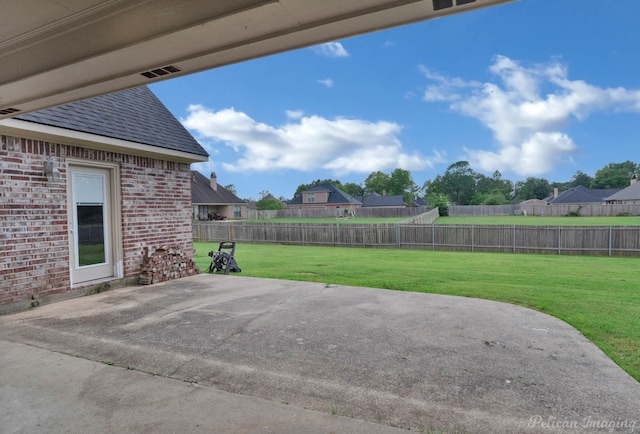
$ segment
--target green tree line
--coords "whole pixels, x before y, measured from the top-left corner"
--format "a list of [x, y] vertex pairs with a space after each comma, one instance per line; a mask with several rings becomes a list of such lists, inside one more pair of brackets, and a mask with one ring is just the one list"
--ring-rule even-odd
[[434, 179], [425, 181], [421, 187], [415, 183], [410, 172], [401, 168], [397, 168], [388, 174], [380, 171], [371, 172], [362, 183], [343, 183], [336, 179], [318, 179], [308, 184], [298, 185], [293, 197], [320, 184], [328, 183], [353, 196], [363, 196], [373, 193], [404, 196], [406, 204], [417, 198], [424, 199], [429, 206], [466, 205], [498, 205], [534, 199], [544, 199], [554, 192], [554, 188], [563, 191], [573, 187], [582, 186], [592, 189], [626, 188], [632, 176], [637, 176], [640, 171], [640, 164], [629, 161], [618, 163], [609, 163], [597, 171], [593, 177], [578, 170], [568, 182], [551, 182], [545, 178], [531, 177], [515, 182], [503, 177], [500, 171], [495, 171], [490, 177], [474, 171], [468, 161], [459, 161], [448, 166], [444, 173], [437, 175]]

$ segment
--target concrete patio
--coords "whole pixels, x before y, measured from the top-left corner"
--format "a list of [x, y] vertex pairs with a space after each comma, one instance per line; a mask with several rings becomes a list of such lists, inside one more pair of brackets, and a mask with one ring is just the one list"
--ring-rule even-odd
[[204, 274], [161, 284], [123, 288], [44, 306], [0, 318], [0, 403], [4, 428], [11, 432], [319, 432], [400, 432], [407, 429], [428, 432], [429, 426], [453, 432], [482, 433], [547, 432], [596, 432], [613, 427], [622, 433], [640, 429], [640, 386], [580, 333], [562, 321], [530, 309], [486, 300], [311, 283]]

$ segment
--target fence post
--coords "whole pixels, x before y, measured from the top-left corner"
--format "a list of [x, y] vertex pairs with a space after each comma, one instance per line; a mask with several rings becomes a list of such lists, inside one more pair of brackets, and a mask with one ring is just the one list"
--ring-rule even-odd
[[397, 222], [396, 224], [396, 248], [400, 249], [399, 248], [401, 247], [400, 238], [400, 226]]
[[435, 224], [433, 221], [431, 225], [432, 231], [432, 250], [435, 250]]
[[228, 238], [227, 236], [228, 241], [233, 241], [232, 236], [232, 227], [230, 222], [229, 221], [227, 225], [228, 229]]
[[608, 249], [608, 256], [610, 257], [612, 254], [612, 226], [610, 226], [609, 228], [609, 232]]
[[471, 251], [474, 252], [475, 246], [474, 238], [475, 230], [475, 225], [472, 225], [471, 228]]
[[560, 256], [561, 252], [561, 226], [558, 226], [558, 253]]
[[514, 223], [513, 228], [513, 252], [515, 255], [516, 251], [516, 226]]

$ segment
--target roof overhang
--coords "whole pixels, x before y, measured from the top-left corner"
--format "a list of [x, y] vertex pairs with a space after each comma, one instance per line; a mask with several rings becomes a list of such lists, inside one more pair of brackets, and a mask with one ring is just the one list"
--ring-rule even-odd
[[188, 164], [208, 161], [208, 156], [200, 155], [118, 139], [87, 133], [16, 119], [0, 119], [0, 134], [35, 140], [78, 146], [86, 148], [123, 154], [140, 156]]
[[0, 18], [0, 119], [141, 85], [276, 53], [397, 26], [509, 2], [514, 0], [141, 0], [9, 0], [2, 3]]

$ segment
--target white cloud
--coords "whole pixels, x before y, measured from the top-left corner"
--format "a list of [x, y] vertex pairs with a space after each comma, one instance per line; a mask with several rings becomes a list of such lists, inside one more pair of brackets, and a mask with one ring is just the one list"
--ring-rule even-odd
[[340, 118], [328, 119], [318, 116], [305, 116], [278, 127], [257, 122], [247, 115], [232, 108], [215, 111], [199, 105], [193, 105], [188, 108], [189, 115], [181, 122], [205, 141], [204, 146], [208, 148], [213, 145], [205, 143], [212, 140], [231, 147], [240, 155], [236, 161], [220, 163], [228, 171], [269, 171], [285, 169], [308, 171], [321, 169], [330, 170], [337, 174], [363, 173], [400, 167], [407, 170], [419, 170], [432, 167], [434, 163], [444, 161], [444, 154], [435, 152], [433, 157], [424, 157], [418, 153], [406, 153], [398, 137], [402, 126], [391, 122]]
[[329, 88], [333, 87], [334, 83], [332, 79], [320, 79], [322, 80], [317, 80], [318, 83], [322, 84], [328, 88]]
[[301, 118], [304, 114], [304, 112], [302, 111], [287, 110], [286, 113], [287, 117], [291, 119], [297, 119]]
[[547, 172], [568, 159], [578, 151], [578, 147], [563, 130], [572, 120], [582, 121], [595, 111], [610, 109], [632, 111], [640, 111], [640, 91], [632, 91], [621, 88], [600, 88], [579, 80], [569, 80], [567, 67], [555, 61], [540, 65], [526, 67], [505, 56], [498, 56], [488, 70], [498, 78], [498, 83], [489, 82], [485, 83], [446, 77], [426, 67], [421, 67], [421, 71], [427, 79], [433, 82], [424, 92], [424, 100], [430, 102], [446, 101], [450, 103], [450, 108], [462, 114], [475, 118], [492, 130], [497, 143], [497, 151], [467, 150], [471, 165], [486, 171], [511, 171], [521, 175], [539, 175]]
[[465, 149], [469, 156], [469, 160], [474, 162], [479, 167], [487, 171], [498, 170], [505, 167], [518, 174], [533, 176], [541, 175], [550, 171], [557, 165], [562, 163], [564, 157], [569, 156], [574, 153], [577, 147], [572, 140], [565, 134], [556, 132], [550, 133], [536, 132], [525, 142], [520, 145], [512, 145], [504, 146], [497, 152]]
[[313, 51], [320, 55], [333, 58], [344, 57], [348, 57], [350, 55], [340, 42], [330, 42], [312, 47]]

